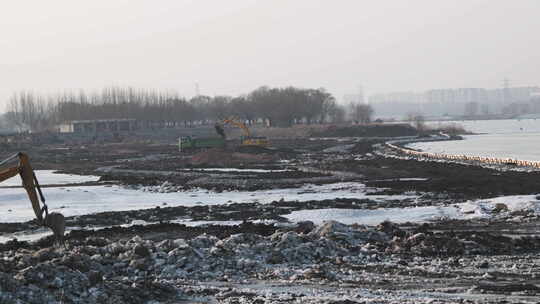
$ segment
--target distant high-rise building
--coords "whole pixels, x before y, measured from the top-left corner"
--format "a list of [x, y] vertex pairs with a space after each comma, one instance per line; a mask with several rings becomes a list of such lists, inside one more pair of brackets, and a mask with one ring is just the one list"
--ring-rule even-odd
[[509, 83], [509, 79], [505, 78], [503, 81], [503, 102], [507, 102], [511, 101], [511, 95], [509, 89], [510, 85]]
[[505, 87], [498, 89], [470, 88], [444, 89], [435, 89], [422, 92], [397, 92], [381, 94], [376, 94], [369, 97], [369, 100], [378, 115], [387, 116], [403, 115], [409, 112], [422, 112], [426, 115], [462, 115], [466, 104], [469, 103], [476, 103], [481, 107], [479, 113], [487, 112], [490, 113], [501, 113], [503, 108], [507, 105], [514, 102], [529, 102], [535, 94], [540, 94], [540, 87], [509, 87], [509, 83], [505, 81]]

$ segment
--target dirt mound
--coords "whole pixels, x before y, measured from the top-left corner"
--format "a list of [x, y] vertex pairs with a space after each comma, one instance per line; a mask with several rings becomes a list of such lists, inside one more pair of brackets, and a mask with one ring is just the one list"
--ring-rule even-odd
[[343, 127], [331, 126], [326, 130], [318, 132], [314, 132], [310, 135], [313, 137], [388, 137], [411, 136], [417, 136], [418, 134], [417, 130], [408, 124], [374, 124], [372, 125], [359, 125]]
[[[211, 149], [202, 151], [194, 155], [191, 159], [191, 165], [205, 165], [223, 167], [228, 167], [242, 164], [257, 163], [267, 163], [272, 162], [277, 160], [277, 156], [266, 153], [244, 153], [232, 151], [221, 149]], [[264, 147], [259, 149], [265, 149]]]
[[228, 163], [232, 162], [232, 153], [221, 149], [209, 149], [196, 153], [191, 159], [191, 164], [195, 165], [210, 164], [220, 164], [224, 165]]
[[269, 149], [265, 147], [255, 146], [238, 146], [234, 148], [234, 152], [240, 153], [257, 154], [265, 154], [263, 153], [269, 154], [274, 153], [274, 150]]
[[366, 140], [355, 144], [351, 150], [350, 151], [351, 153], [360, 154], [372, 153], [374, 149], [373, 150], [373, 145], [382, 142], [382, 140]]

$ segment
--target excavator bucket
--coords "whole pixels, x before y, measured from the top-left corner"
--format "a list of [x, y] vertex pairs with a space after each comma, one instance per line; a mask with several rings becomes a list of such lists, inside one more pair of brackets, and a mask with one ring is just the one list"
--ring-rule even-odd
[[64, 244], [65, 223], [65, 219], [63, 215], [59, 213], [53, 212], [52, 212], [47, 215], [45, 219], [44, 225], [48, 227], [52, 230], [54, 235], [57, 242]]

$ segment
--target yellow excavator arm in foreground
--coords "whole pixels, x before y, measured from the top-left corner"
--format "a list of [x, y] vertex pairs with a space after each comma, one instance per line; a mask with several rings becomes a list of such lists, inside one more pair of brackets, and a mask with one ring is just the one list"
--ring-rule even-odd
[[[1, 162], [0, 161], [0, 166], [5, 164], [17, 158], [20, 160], [18, 166], [5, 169], [0, 169], [0, 182], [8, 179], [18, 174], [21, 176], [22, 184], [26, 191], [39, 224], [48, 227], [53, 231], [54, 235], [58, 241], [63, 241], [65, 229], [65, 223], [64, 216], [59, 213], [48, 213], [48, 208], [45, 203], [45, 199], [42, 192], [34, 171], [30, 164], [29, 157], [24, 153], [20, 152]], [[40, 207], [42, 203], [44, 207]]]

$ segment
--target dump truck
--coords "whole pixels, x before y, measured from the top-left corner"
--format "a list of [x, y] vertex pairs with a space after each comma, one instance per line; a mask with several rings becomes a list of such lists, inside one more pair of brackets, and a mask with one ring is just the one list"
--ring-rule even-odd
[[221, 137], [198, 138], [190, 136], [186, 136], [184, 137], [180, 137], [178, 143], [179, 147], [179, 151], [187, 150], [191, 149], [208, 148], [218, 148], [225, 147], [226, 143], [225, 139]]

